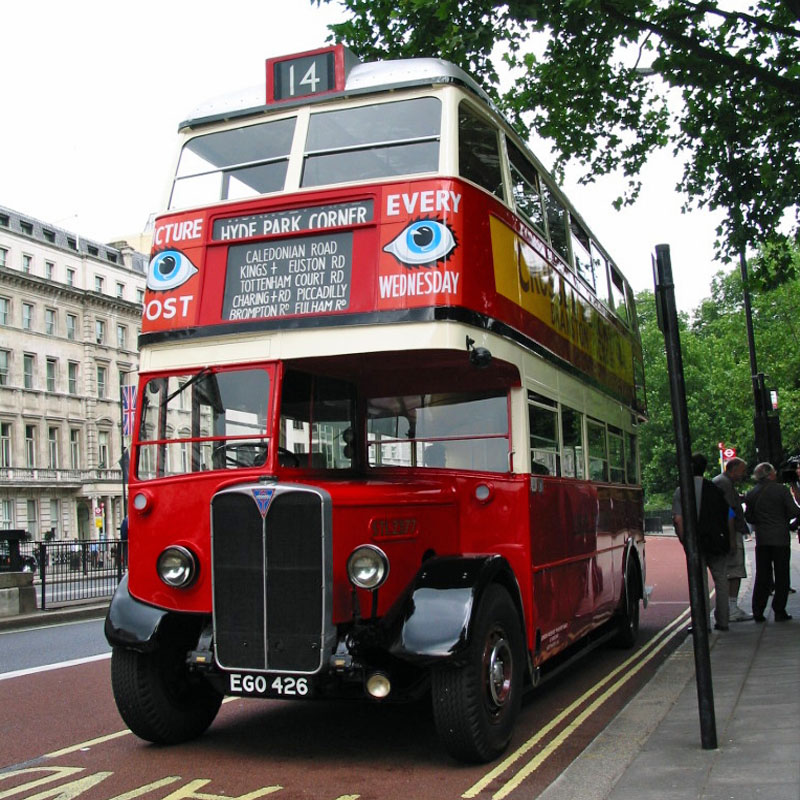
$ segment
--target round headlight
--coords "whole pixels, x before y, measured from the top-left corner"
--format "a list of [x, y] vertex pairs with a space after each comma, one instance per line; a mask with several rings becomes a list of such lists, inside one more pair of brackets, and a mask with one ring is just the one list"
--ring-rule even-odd
[[132, 505], [136, 511], [143, 512], [149, 508], [149, 496], [144, 492], [139, 491], [135, 494], [132, 500]]
[[157, 562], [157, 571], [162, 581], [169, 586], [179, 588], [185, 587], [191, 584], [197, 573], [197, 562], [192, 552], [181, 546], [172, 546], [165, 549], [160, 555]]
[[347, 567], [348, 578], [355, 587], [370, 590], [377, 589], [385, 580], [389, 572], [389, 564], [387, 556], [381, 549], [372, 545], [362, 545], [354, 550], [348, 558]]

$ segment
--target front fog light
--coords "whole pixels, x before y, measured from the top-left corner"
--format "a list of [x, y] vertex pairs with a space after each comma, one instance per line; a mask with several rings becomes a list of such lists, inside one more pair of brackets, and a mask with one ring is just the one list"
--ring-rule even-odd
[[387, 556], [381, 549], [372, 545], [362, 545], [354, 550], [349, 557], [347, 563], [347, 570], [348, 578], [355, 587], [368, 590], [375, 590], [385, 581], [389, 571], [389, 564]]
[[185, 587], [191, 584], [197, 573], [197, 562], [192, 552], [181, 546], [172, 546], [165, 549], [160, 555], [157, 562], [157, 572], [162, 581], [169, 586], [179, 588]]
[[388, 696], [391, 691], [391, 683], [389, 678], [386, 674], [379, 672], [375, 672], [368, 677], [366, 683], [366, 689], [368, 694], [375, 699], [382, 699]]

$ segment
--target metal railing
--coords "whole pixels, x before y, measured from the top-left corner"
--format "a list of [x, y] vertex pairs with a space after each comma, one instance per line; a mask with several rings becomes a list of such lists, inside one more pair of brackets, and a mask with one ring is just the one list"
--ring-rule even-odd
[[127, 568], [127, 541], [107, 540], [94, 541], [50, 541], [46, 542], [24, 541], [19, 543], [24, 570], [33, 571], [38, 606], [43, 610], [53, 606], [66, 605], [81, 601], [110, 599]]

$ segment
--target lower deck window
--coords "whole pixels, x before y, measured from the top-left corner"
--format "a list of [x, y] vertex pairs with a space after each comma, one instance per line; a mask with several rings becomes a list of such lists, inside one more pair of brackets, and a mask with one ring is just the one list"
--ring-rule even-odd
[[372, 398], [367, 402], [368, 462], [371, 467], [410, 467], [507, 472], [509, 468], [508, 405], [506, 393], [444, 393]]

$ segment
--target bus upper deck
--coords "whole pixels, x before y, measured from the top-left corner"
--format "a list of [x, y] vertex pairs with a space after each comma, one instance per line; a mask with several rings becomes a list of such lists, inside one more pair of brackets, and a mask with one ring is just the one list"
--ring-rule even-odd
[[[142, 368], [151, 367], [150, 353], [177, 341], [268, 332], [430, 321], [454, 321], [499, 335], [585, 378], [638, 413], [645, 412], [642, 364], [630, 287], [561, 192], [474, 82], [457, 67], [435, 59], [360, 65], [351, 63], [343, 47], [304, 56], [305, 60], [268, 62], [272, 96], [259, 106], [246, 96], [226, 108], [221, 104], [202, 109], [181, 125], [182, 142], [166, 213], [156, 220], [142, 331]], [[326, 83], [324, 61], [339, 58], [350, 72]]]

